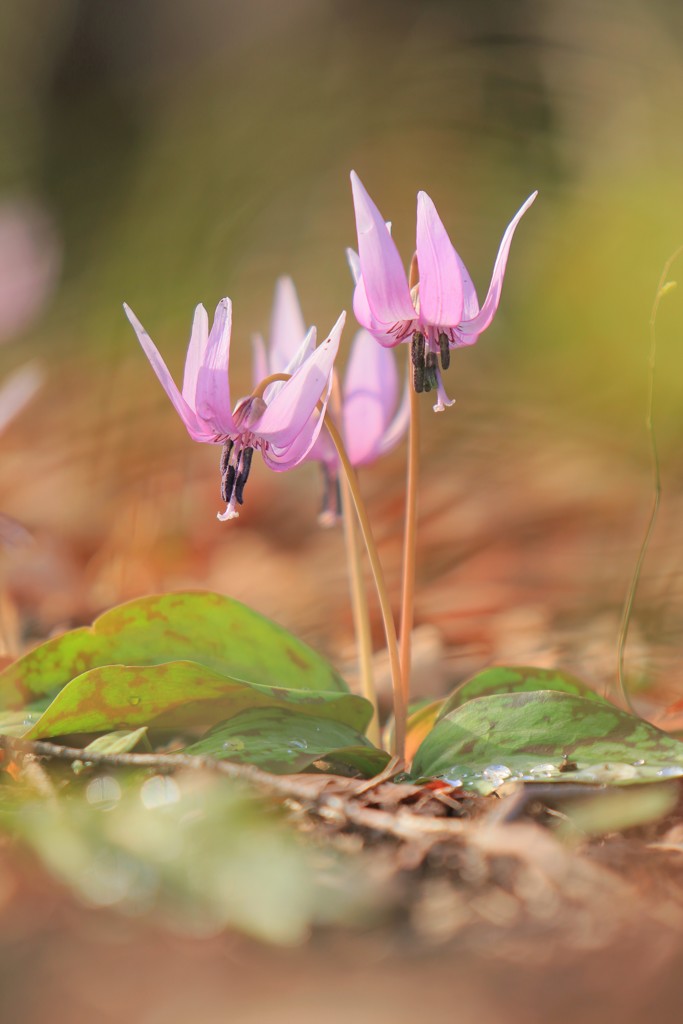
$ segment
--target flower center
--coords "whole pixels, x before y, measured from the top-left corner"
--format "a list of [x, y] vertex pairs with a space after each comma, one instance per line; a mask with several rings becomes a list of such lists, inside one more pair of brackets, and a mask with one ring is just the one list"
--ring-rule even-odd
[[219, 519], [224, 520], [238, 517], [236, 505], [243, 505], [243, 493], [250, 471], [254, 447], [246, 444], [241, 439], [237, 442], [229, 440], [223, 445], [220, 464], [221, 482], [221, 496], [227, 507], [225, 513], [217, 515]]
[[416, 392], [429, 392], [438, 388], [440, 377], [438, 361], [441, 357], [441, 368], [445, 371], [450, 367], [450, 338], [444, 331], [433, 328], [427, 328], [426, 336], [421, 330], [414, 330], [411, 345], [411, 359], [413, 370], [413, 384]]
[[263, 415], [267, 409], [267, 404], [263, 398], [258, 396], [249, 396], [239, 400], [236, 405], [233, 412], [233, 418], [236, 428], [241, 431], [243, 430], [247, 431], [251, 429]]

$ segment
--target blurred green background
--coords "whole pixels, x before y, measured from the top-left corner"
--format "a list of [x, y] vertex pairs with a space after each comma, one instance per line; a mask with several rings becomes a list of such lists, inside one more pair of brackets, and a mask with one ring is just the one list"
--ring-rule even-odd
[[[175, 371], [180, 372], [194, 305], [231, 295], [235, 309], [233, 394], [248, 390], [251, 332], [267, 329], [275, 278], [289, 272], [297, 283], [306, 318], [325, 333], [352, 296], [343, 249], [356, 243], [348, 174], [354, 167], [388, 219], [407, 262], [413, 245], [416, 191], [429, 191], [483, 298], [502, 230], [528, 193], [541, 190], [514, 240], [499, 316], [474, 349], [456, 354], [447, 383], [458, 404], [436, 420], [424, 402], [426, 462], [437, 468], [456, 436], [463, 444], [461, 459], [482, 458], [473, 478], [487, 478], [492, 459], [512, 461], [509, 438], [523, 436], [528, 448], [578, 444], [599, 464], [592, 476], [550, 454], [551, 473], [544, 486], [571, 494], [608, 488], [610, 471], [635, 471], [637, 486], [623, 498], [637, 532], [647, 503], [648, 453], [644, 431], [649, 313], [662, 265], [683, 238], [683, 8], [672, 0], [631, 0], [598, 6], [585, 0], [311, 0], [232, 2], [205, 0], [10, 0], [0, 12], [0, 202], [34, 204], [52, 225], [52, 249], [60, 255], [58, 284], [0, 351], [0, 371], [39, 356], [49, 378], [41, 396], [6, 434], [2, 508], [37, 530], [59, 530], [94, 556], [113, 521], [126, 541], [132, 530], [121, 513], [121, 493], [147, 497], [168, 530], [192, 534], [196, 552], [207, 537], [219, 538], [217, 451], [189, 443], [120, 310], [125, 299], [140, 317]], [[315, 527], [319, 482], [312, 466], [274, 480], [259, 468], [249, 487], [241, 537], [273, 529], [290, 545]], [[683, 303], [676, 293], [662, 305], [655, 409], [668, 485], [682, 481], [679, 440], [683, 417]], [[385, 472], [399, 482], [402, 467], [397, 454]], [[145, 576], [126, 589], [137, 593], [152, 586]], [[92, 602], [107, 603], [106, 586]], [[173, 536], [161, 555], [173, 556]]]

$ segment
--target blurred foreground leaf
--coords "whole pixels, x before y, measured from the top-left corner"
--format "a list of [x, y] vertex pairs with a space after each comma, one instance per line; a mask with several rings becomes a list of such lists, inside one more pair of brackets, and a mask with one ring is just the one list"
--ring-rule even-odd
[[490, 792], [509, 779], [546, 780], [622, 784], [683, 775], [683, 744], [651, 725], [607, 703], [556, 691], [491, 695], [471, 700], [441, 718], [419, 748], [412, 767], [412, 777], [443, 777], [453, 784], [457, 780], [467, 789]]
[[216, 727], [204, 738], [187, 749], [187, 753], [251, 764], [276, 774], [301, 772], [312, 766], [314, 762], [323, 761], [330, 771], [350, 769], [365, 776], [375, 775], [385, 767], [390, 758], [386, 752], [375, 747], [357, 730], [344, 722], [302, 716], [289, 709], [259, 709], [245, 712]]
[[18, 708], [41, 696], [54, 694], [76, 677], [94, 668], [112, 665], [147, 666], [177, 661], [193, 661], [215, 672], [232, 678], [270, 686], [299, 689], [349, 692], [345, 682], [326, 660], [283, 628], [230, 598], [210, 592], [182, 592], [137, 599], [110, 610], [98, 618], [91, 627], [83, 627], [49, 640], [13, 663], [0, 674], [0, 708]]
[[563, 838], [584, 840], [586, 836], [596, 836], [641, 826], [660, 820], [672, 812], [679, 802], [680, 790], [677, 784], [670, 782], [640, 786], [632, 786], [627, 789], [613, 788], [588, 792], [585, 797], [564, 802], [560, 806], [565, 819], [558, 823], [556, 831]]
[[342, 862], [334, 853], [315, 850], [300, 840], [278, 811], [256, 799], [244, 787], [203, 775], [152, 776], [145, 778], [104, 774], [73, 783], [59, 801], [27, 799], [20, 806], [6, 790], [1, 793], [3, 825], [34, 849], [49, 871], [92, 907], [112, 907], [136, 916], [150, 912], [191, 935], [208, 935], [232, 926], [269, 943], [292, 944], [304, 941], [313, 923], [332, 921], [343, 924], [364, 923], [382, 901], [382, 894], [365, 879], [361, 867]]

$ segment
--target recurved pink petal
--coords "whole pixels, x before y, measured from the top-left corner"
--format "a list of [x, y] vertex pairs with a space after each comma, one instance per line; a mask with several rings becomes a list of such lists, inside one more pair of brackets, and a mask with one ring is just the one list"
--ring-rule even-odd
[[491, 281], [486, 298], [478, 314], [469, 320], [462, 322], [459, 326], [459, 332], [463, 337], [463, 342], [468, 335], [479, 334], [491, 324], [499, 303], [507, 260], [513, 236], [516, 228], [523, 215], [533, 203], [538, 193], [534, 192], [525, 202], [507, 227], [500, 245], [495, 263]]
[[464, 300], [459, 258], [431, 199], [424, 191], [418, 193], [417, 210], [416, 248], [419, 271], [419, 303], [421, 319], [426, 323], [439, 326], [456, 326], [461, 320]]
[[456, 250], [456, 255], [459, 264], [463, 289], [463, 303], [462, 320], [469, 320], [476, 316], [479, 311], [479, 304], [476, 290], [474, 286], [470, 275], [462, 260]]
[[384, 434], [396, 405], [398, 386], [398, 376], [395, 359], [391, 351], [377, 344], [374, 338], [366, 331], [359, 331], [354, 340], [344, 380], [343, 393], [343, 430], [345, 443], [352, 464], [359, 465], [372, 461], [376, 457]]
[[209, 335], [208, 324], [208, 316], [203, 305], [199, 304], [196, 308], [193, 321], [192, 331], [185, 364], [182, 392], [183, 397], [190, 407], [195, 409], [195, 401], [198, 375], [205, 353]]
[[154, 371], [161, 384], [193, 439], [200, 441], [210, 440], [210, 436], [205, 427], [198, 422], [198, 418], [182, 396], [154, 343], [131, 309], [124, 303], [123, 308]]
[[228, 434], [234, 431], [235, 427], [231, 412], [230, 392], [228, 374], [230, 341], [232, 321], [232, 307], [230, 299], [226, 297], [220, 301], [217, 307], [212, 328], [209, 336], [204, 359], [198, 373], [195, 408], [198, 416], [211, 424], [218, 434]]
[[254, 432], [278, 448], [283, 448], [291, 444], [298, 436], [311, 416], [326, 387], [330, 386], [330, 379], [346, 315], [342, 313], [327, 339], [319, 345], [313, 353], [276, 395], [254, 428]]
[[[477, 294], [468, 271], [458, 254], [456, 253], [459, 262], [463, 287], [463, 310], [461, 323], [471, 321], [479, 312], [479, 306]], [[454, 329], [455, 347], [474, 345], [477, 341], [480, 332], [463, 334], [459, 325]]]
[[338, 456], [334, 445], [327, 430], [322, 429], [316, 439], [311, 449], [307, 452], [306, 459], [309, 461], [316, 461], [325, 463], [332, 466], [336, 466], [338, 462]]
[[360, 325], [370, 332], [375, 340], [384, 347], [391, 348], [400, 343], [400, 339], [393, 335], [386, 333], [387, 327], [376, 320], [370, 309], [362, 276], [358, 280], [354, 289], [353, 304], [354, 313]]
[[285, 471], [295, 467], [308, 458], [312, 456], [313, 449], [319, 444], [323, 437], [321, 430], [323, 422], [323, 416], [315, 412], [306, 423], [297, 437], [290, 443], [282, 447], [272, 445], [262, 451], [263, 458], [268, 467], [276, 471]]
[[314, 325], [302, 337], [292, 356], [282, 371], [289, 374], [294, 374], [313, 353], [315, 351], [317, 340], [317, 330]]
[[414, 319], [415, 311], [410, 295], [407, 278], [398, 251], [384, 220], [356, 174], [352, 170], [351, 175], [358, 240], [360, 264], [369, 306], [375, 320], [382, 324], [391, 325], [400, 321]]
[[347, 262], [355, 285], [361, 276], [361, 272], [360, 259], [357, 253], [351, 248], [346, 248]]
[[[271, 366], [270, 373], [278, 372], [293, 375], [313, 352], [316, 346], [317, 330], [315, 327], [311, 327], [304, 338], [291, 360], [279, 371], [273, 371]], [[269, 385], [264, 392], [264, 400], [269, 404], [285, 385], [286, 381], [276, 381]]]
[[270, 332], [270, 373], [283, 372], [290, 361], [297, 352], [306, 333], [306, 327], [294, 284], [290, 277], [280, 277], [276, 284]]

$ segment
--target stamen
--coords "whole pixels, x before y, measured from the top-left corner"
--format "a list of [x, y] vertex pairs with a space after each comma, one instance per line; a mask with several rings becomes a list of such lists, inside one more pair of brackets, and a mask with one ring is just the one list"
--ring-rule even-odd
[[233, 495], [235, 487], [236, 470], [234, 465], [230, 464], [222, 478], [221, 483], [221, 494], [222, 500], [229, 502]]
[[428, 352], [425, 359], [424, 382], [424, 391], [427, 392], [438, 389], [438, 378], [437, 374], [438, 364], [438, 359], [435, 352]]
[[411, 346], [411, 358], [413, 369], [413, 385], [416, 393], [421, 393], [425, 388], [425, 339], [423, 334], [419, 331], [414, 331]]
[[448, 336], [443, 332], [439, 332], [439, 343], [442, 369], [445, 371], [449, 368], [450, 362], [450, 349]]
[[231, 456], [234, 446], [233, 440], [229, 439], [223, 444], [220, 461], [220, 471], [221, 479], [223, 479], [227, 472]]
[[320, 512], [318, 516], [318, 524], [322, 527], [328, 528], [334, 526], [340, 520], [342, 509], [340, 479], [335, 469], [321, 462], [321, 467], [323, 474], [323, 497]]
[[243, 491], [249, 475], [253, 453], [253, 448], [249, 447], [242, 450], [239, 466], [240, 471], [235, 483], [234, 490], [234, 495], [235, 499], [238, 504], [243, 504]]

